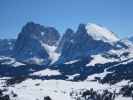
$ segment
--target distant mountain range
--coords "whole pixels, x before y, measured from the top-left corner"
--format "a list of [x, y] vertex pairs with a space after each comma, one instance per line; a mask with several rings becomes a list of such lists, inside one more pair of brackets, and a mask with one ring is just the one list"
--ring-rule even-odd
[[0, 39], [0, 100], [28, 100], [29, 98], [32, 100], [122, 100], [131, 100], [133, 88], [133, 38], [126, 39], [122, 39], [118, 38], [116, 34], [103, 26], [92, 23], [86, 24], [80, 24], [77, 30], [75, 32], [70, 28], [66, 29], [66, 32], [62, 35], [53, 27], [49, 27], [34, 23], [35, 22], [29, 22], [25, 25], [24, 25], [21, 31], [18, 35], [17, 39]]
[[[32, 22], [28, 22], [22, 29], [18, 36], [16, 40], [13, 39], [9, 40], [0, 40], [0, 55], [12, 57], [21, 62], [26, 63], [30, 63], [47, 65], [57, 63], [55, 64], [61, 63], [65, 63], [65, 62], [73, 60], [92, 56], [93, 55], [101, 54], [102, 53], [106, 53], [111, 50], [119, 50], [126, 49], [130, 48], [131, 44], [129, 41], [122, 40], [117, 37], [115, 33], [100, 25], [95, 24], [91, 23], [87, 24], [80, 24], [76, 32], [75, 32], [71, 29], [67, 29], [65, 33], [64, 33], [62, 37], [59, 32], [54, 28], [52, 27], [48, 27]], [[131, 40], [133, 39], [128, 39]]]

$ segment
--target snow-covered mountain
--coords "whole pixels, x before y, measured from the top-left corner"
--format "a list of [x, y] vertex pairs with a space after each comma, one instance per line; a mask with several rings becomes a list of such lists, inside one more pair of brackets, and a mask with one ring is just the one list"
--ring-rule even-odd
[[71, 31], [73, 30], [68, 29], [63, 36], [57, 49], [61, 54], [59, 61], [59, 62], [63, 63], [62, 62], [70, 61], [75, 59], [87, 57], [92, 55], [96, 55], [97, 54], [106, 52], [110, 50], [115, 49], [128, 48], [128, 45], [126, 44], [117, 37], [116, 36], [113, 32], [104, 27], [94, 24], [80, 24], [76, 32]]
[[[52, 27], [48, 27], [32, 22], [28, 22], [22, 29], [18, 36], [16, 40], [16, 42], [12, 40], [10, 41], [6, 40], [6, 43], [4, 39], [3, 41], [5, 42], [0, 41], [1, 47], [1, 52], [0, 52], [2, 56], [6, 56], [3, 52], [7, 53], [13, 57], [17, 60], [24, 63], [45, 64], [43, 65], [52, 64], [56, 63], [54, 64], [64, 63], [73, 60], [83, 58], [87, 58], [85, 57], [91, 58], [91, 56], [103, 53], [113, 49], [115, 50], [125, 48], [127, 48], [131, 46], [129, 42], [127, 41], [120, 40], [113, 32], [102, 26], [95, 24], [90, 23], [88, 24], [80, 24], [76, 32], [75, 32], [71, 29], [67, 29], [65, 33], [64, 33], [62, 37], [60, 37], [60, 33], [54, 28]], [[5, 46], [7, 47], [2, 47]]]
[[115, 33], [104, 27], [96, 24], [90, 23], [89, 22], [86, 26], [86, 28], [88, 35], [90, 35], [94, 38], [92, 39], [99, 40], [103, 40], [105, 42], [116, 42], [120, 39], [115, 35]]
[[[61, 38], [59, 33], [55, 28], [51, 27], [47, 27], [33, 22], [28, 22], [22, 29], [20, 33], [19, 33], [15, 43], [15, 40], [1, 40], [0, 43], [0, 55], [4, 56], [9, 55], [19, 61], [24, 63], [31, 64], [45, 64], [43, 65], [52, 64], [63, 64], [63, 63], [79, 59], [87, 58], [90, 59], [94, 57], [97, 59], [99, 59], [95, 57], [100, 57], [97, 55], [107, 55], [111, 51], [115, 51], [117, 53], [116, 54], [113, 53], [109, 55], [116, 55], [119, 56], [114, 59], [116, 60], [121, 59], [119, 54], [117, 54], [118, 51], [125, 51], [127, 50], [130, 55], [129, 48], [131, 51], [132, 45], [132, 43], [127, 40], [122, 40], [117, 37], [115, 33], [104, 27], [103, 26], [91, 23], [85, 24], [80, 24], [76, 32], [69, 28], [66, 31]], [[107, 60], [110, 61], [110, 58]]]
[[[76, 32], [69, 28], [65, 32], [61, 38], [59, 33], [56, 29], [52, 27], [48, 27], [37, 24], [33, 22], [28, 22], [22, 29], [18, 35], [17, 39], [10, 42], [11, 40], [5, 41], [0, 39], [0, 99], [3, 100], [66, 100], [131, 100], [132, 96], [133, 86], [133, 44], [129, 40], [123, 39], [119, 39], [115, 34], [115, 33], [104, 27], [100, 25], [90, 23], [88, 24], [80, 24]], [[7, 50], [12, 51], [7, 54], [1, 53], [1, 51], [7, 53]]]

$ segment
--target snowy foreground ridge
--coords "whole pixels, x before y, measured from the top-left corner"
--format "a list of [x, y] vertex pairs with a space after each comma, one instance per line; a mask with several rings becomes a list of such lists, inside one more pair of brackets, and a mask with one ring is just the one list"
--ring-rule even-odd
[[[111, 85], [105, 84], [103, 85], [96, 82], [87, 81], [79, 82], [75, 82], [60, 80], [47, 80], [41, 81], [43, 80], [37, 80], [27, 79], [27, 80], [22, 82], [22, 83], [8, 87], [8, 90], [10, 90], [6, 93], [4, 94], [10, 94], [11, 98], [11, 100], [44, 100], [45, 95], [46, 96], [50, 96], [52, 100], [75, 100], [71, 95], [70, 97], [70, 93], [76, 91], [74, 92], [85, 89], [84, 90], [93, 88], [94, 90], [100, 92], [101, 94], [103, 89], [107, 89], [112, 92], [115, 90], [117, 92], [119, 92], [120, 87], [125, 84], [127, 84], [127, 81], [123, 81], [115, 85], [109, 86]], [[117, 100], [131, 100], [133, 99], [126, 97], [128, 98], [121, 96], [123, 95], [119, 95], [114, 99]], [[17, 94], [18, 95], [17, 97], [13, 97], [12, 94], [12, 92]]]
[[[130, 97], [125, 97], [121, 94], [119, 94], [120, 92], [121, 88], [127, 84], [132, 85], [133, 83], [128, 83], [131, 81], [127, 80], [123, 80], [117, 83], [112, 85], [108, 84], [102, 84], [97, 81], [92, 81], [95, 80], [95, 77], [99, 77], [98, 76], [102, 78], [106, 76], [109, 72], [105, 71], [104, 72], [99, 74], [95, 74], [88, 76], [86, 80], [82, 81], [77, 81], [59, 80], [53, 79], [49, 80], [45, 79], [34, 79], [28, 78], [20, 83], [16, 83], [8, 86], [9, 87], [5, 87], [6, 85], [6, 81], [4, 81], [11, 78], [5, 77], [1, 78], [0, 87], [1, 90], [5, 90], [6, 89], [8, 91], [4, 91], [3, 94], [6, 95], [6, 94], [10, 96], [10, 100], [46, 100], [43, 98], [48, 97], [50, 97], [51, 100], [80, 100], [77, 98], [80, 98], [82, 100], [87, 100], [80, 94], [83, 93], [85, 91], [93, 89], [93, 91], [95, 91], [100, 94], [103, 94], [106, 90], [110, 91], [107, 93], [113, 93], [118, 94], [120, 95], [115, 95], [115, 98], [113, 99], [106, 99], [109, 100], [132, 100], [132, 98]], [[62, 74], [58, 71], [57, 70], [45, 69], [45, 70], [34, 72], [30, 75], [42, 76], [40, 77], [47, 76], [58, 75]], [[71, 79], [75, 79], [73, 78], [76, 77], [76, 73], [75, 75], [71, 75]], [[92, 99], [86, 99], [89, 100], [94, 100]], [[101, 99], [99, 100], [103, 100], [105, 99]], [[70, 77], [69, 75], [68, 80]], [[97, 98], [96, 100], [98, 100]]]

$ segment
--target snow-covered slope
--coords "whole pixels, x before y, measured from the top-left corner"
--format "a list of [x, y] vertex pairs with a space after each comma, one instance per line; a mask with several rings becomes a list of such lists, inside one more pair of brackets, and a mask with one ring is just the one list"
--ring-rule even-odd
[[89, 36], [90, 34], [93, 38], [94, 39], [99, 40], [103, 40], [105, 42], [117, 42], [119, 39], [114, 35], [116, 34], [106, 28], [96, 24], [90, 23], [89, 22], [86, 26], [86, 29]]
[[15, 59], [10, 57], [0, 56], [0, 64], [5, 65], [10, 65], [11, 66], [12, 65], [14, 67], [18, 67], [26, 64], [24, 64], [24, 63], [16, 61]]
[[[97, 82], [87, 81], [79, 82], [75, 82], [60, 80], [47, 80], [41, 81], [43, 80], [37, 80], [27, 79], [27, 80], [22, 82], [22, 83], [14, 85], [15, 86], [9, 86], [8, 89], [8, 91], [4, 93], [7, 94], [9, 94], [11, 99], [12, 100], [45, 100], [44, 97], [50, 96], [51, 100], [79, 100], [76, 98], [81, 98], [84, 100], [81, 94], [78, 94], [78, 92], [81, 93], [86, 90], [93, 88], [93, 90], [101, 94], [107, 89], [108, 91], [113, 93], [114, 91], [118, 94], [120, 90], [123, 85], [128, 83], [128, 81], [123, 81], [115, 85], [110, 86], [109, 84], [100, 84]], [[121, 95], [117, 95], [116, 94], [115, 99], [110, 99], [113, 100], [132, 100], [131, 97], [124, 97]], [[105, 99], [101, 99], [99, 100], [103, 100]], [[15, 94], [16, 96], [13, 95]]]
[[45, 69], [45, 70], [35, 72], [30, 75], [41, 76], [47, 76], [58, 75], [62, 74], [58, 71], [56, 70]]
[[60, 54], [59, 52], [56, 52], [56, 48], [58, 47], [54, 46], [50, 46], [44, 43], [42, 43], [42, 45], [46, 50], [49, 55], [49, 60], [50, 58], [51, 62], [50, 64], [52, 64], [56, 62], [59, 58]]
[[95, 66], [95, 64], [103, 64], [111, 62], [117, 61], [117, 59], [110, 58], [109, 60], [108, 58], [101, 56], [103, 55], [97, 54], [99, 55], [92, 55], [93, 60], [92, 58], [91, 62], [90, 62], [85, 66]]

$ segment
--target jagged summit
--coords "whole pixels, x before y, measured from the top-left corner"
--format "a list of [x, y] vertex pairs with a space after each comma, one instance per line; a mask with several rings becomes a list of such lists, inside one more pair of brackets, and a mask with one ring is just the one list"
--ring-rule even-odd
[[[91, 56], [92, 55], [101, 54], [99, 53], [107, 52], [110, 50], [115, 49], [119, 49], [125, 47], [129, 47], [127, 43], [128, 42], [119, 41], [119, 40], [115, 34], [111, 31], [104, 27], [103, 26], [92, 23], [85, 24], [81, 23], [77, 29], [77, 31], [74, 31], [70, 28], [69, 27], [60, 39], [60, 33], [53, 27], [45, 26], [32, 22], [28, 22], [23, 26], [21, 31], [18, 35], [18, 37], [14, 43], [11, 51], [12, 51], [13, 58], [14, 57], [20, 60], [24, 60], [28, 61], [29, 59], [33, 59], [40, 62], [41, 60], [41, 62], [45, 60], [47, 62], [53, 62], [52, 60], [62, 63], [76, 59], [78, 59]], [[1, 49], [2, 53], [0, 51], [0, 54], [3, 54], [3, 50], [5, 53], [5, 50]], [[10, 47], [8, 45], [8, 48], [6, 50], [9, 50]], [[0, 47], [3, 48], [3, 46]]]
[[86, 29], [89, 36], [90, 34], [93, 38], [94, 39], [99, 40], [103, 40], [105, 42], [115, 42], [119, 40], [117, 36], [111, 31], [104, 27], [93, 23], [89, 23], [86, 25]]
[[[63, 36], [61, 42], [60, 40], [61, 46], [60, 44], [58, 48], [62, 48], [60, 50], [61, 55], [59, 60], [62, 62], [69, 61], [75, 59], [82, 58], [87, 56], [87, 57], [91, 55], [98, 54], [100, 53], [109, 51], [111, 49], [115, 48], [115, 45], [113, 43], [117, 41], [118, 39], [113, 36], [113, 35], [114, 34], [109, 31], [108, 31], [103, 28], [103, 29], [95, 25], [95, 26], [93, 25], [89, 26], [85, 24], [79, 24], [79, 26], [76, 32], [73, 33], [73, 31], [66, 31], [66, 32]], [[102, 35], [102, 31], [104, 32]], [[111, 36], [112, 36], [111, 40], [110, 37]], [[103, 35], [106, 34], [108, 35]], [[109, 35], [111, 34], [112, 34], [112, 35]]]
[[41, 58], [41, 62], [43, 61], [47, 61], [44, 63], [47, 63], [51, 60], [49, 59], [50, 55], [48, 51], [47, 53], [47, 49], [48, 48], [44, 47], [44, 44], [51, 46], [53, 46], [57, 44], [55, 43], [59, 40], [60, 36], [60, 35], [56, 29], [52, 27], [46, 27], [42, 25], [34, 23], [35, 22], [29, 22], [25, 25], [24, 26], [21, 31], [18, 35], [18, 37], [15, 44], [13, 54], [14, 57], [20, 60], [24, 60], [29, 61], [27, 60], [32, 59], [33, 63], [36, 60], [38, 62], [37, 60], [39, 59], [39, 63]]

